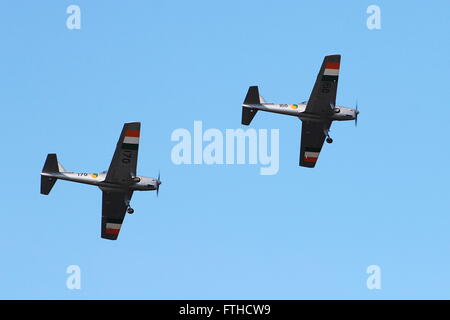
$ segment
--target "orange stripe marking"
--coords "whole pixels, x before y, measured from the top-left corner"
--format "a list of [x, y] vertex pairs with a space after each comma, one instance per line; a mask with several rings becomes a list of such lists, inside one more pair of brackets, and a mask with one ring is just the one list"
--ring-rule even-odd
[[312, 162], [314, 163], [316, 162], [318, 158], [312, 157], [304, 157], [304, 161], [308, 162]]
[[119, 234], [120, 229], [106, 229], [106, 231], [104, 232], [111, 234]]
[[339, 69], [340, 67], [340, 63], [338, 62], [327, 62], [326, 65], [326, 67], [324, 68], [329, 69]]
[[132, 137], [139, 137], [140, 135], [140, 131], [138, 130], [127, 130], [125, 134], [125, 136]]

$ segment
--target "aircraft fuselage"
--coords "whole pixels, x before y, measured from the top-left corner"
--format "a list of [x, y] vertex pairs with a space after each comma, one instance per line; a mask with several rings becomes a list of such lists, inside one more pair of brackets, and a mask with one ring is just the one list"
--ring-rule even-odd
[[[292, 116], [296, 116], [302, 120], [317, 121], [322, 121], [325, 119], [317, 114], [305, 113], [306, 104], [283, 104], [263, 103], [261, 104], [244, 104], [243, 107], [269, 112], [283, 114]], [[334, 121], [339, 121], [354, 120], [356, 117], [358, 111], [357, 110], [341, 106], [335, 106], [334, 111], [327, 119]]]
[[134, 177], [130, 183], [125, 185], [121, 184], [110, 183], [105, 181], [106, 176], [106, 172], [96, 173], [86, 173], [64, 172], [57, 173], [41, 173], [41, 175], [74, 182], [98, 186], [100, 189], [105, 190], [118, 189], [122, 190], [126, 189], [132, 191], [144, 191], [157, 190], [158, 180], [154, 178], [139, 176]]

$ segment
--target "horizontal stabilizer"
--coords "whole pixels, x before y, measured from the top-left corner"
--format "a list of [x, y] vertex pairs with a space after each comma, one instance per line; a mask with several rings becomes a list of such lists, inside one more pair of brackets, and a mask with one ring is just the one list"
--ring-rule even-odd
[[244, 101], [244, 104], [248, 105], [253, 104], [260, 104], [260, 98], [258, 86], [250, 86], [248, 90], [247, 94]]
[[[261, 98], [259, 94], [259, 91], [258, 86], [250, 86], [248, 90], [247, 94], [243, 103], [245, 105], [256, 105], [261, 104]], [[241, 123], [244, 125], [249, 125], [259, 109], [248, 107], [243, 106], [242, 109], [242, 118]]]
[[41, 194], [46, 195], [48, 195], [56, 182], [57, 178], [46, 176], [41, 176]]
[[43, 168], [42, 171], [44, 173], [58, 173], [59, 171], [59, 167], [56, 154], [48, 154]]
[[41, 194], [48, 195], [56, 182], [57, 178], [50, 175], [55, 173], [59, 173], [59, 168], [60, 166], [57, 160], [57, 158], [56, 154], [48, 154], [43, 168], [42, 173], [46, 175], [41, 175]]
[[242, 107], [242, 119], [241, 123], [244, 125], [249, 125], [253, 119], [256, 114], [258, 110], [259, 109], [250, 108], [246, 107]]

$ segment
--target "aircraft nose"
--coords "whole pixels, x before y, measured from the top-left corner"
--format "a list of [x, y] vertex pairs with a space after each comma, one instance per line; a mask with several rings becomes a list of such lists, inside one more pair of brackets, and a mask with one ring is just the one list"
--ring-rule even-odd
[[355, 110], [355, 113], [358, 115], [359, 114], [359, 110]]

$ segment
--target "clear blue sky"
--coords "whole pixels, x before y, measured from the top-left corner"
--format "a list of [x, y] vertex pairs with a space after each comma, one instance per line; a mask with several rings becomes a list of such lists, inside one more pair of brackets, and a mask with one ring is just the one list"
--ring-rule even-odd
[[[53, 298], [196, 299], [249, 298], [262, 299], [347, 298], [365, 299], [416, 298], [450, 298], [450, 245], [449, 182], [450, 172], [448, 75], [450, 71], [449, 2], [371, 1], [250, 1], [3, 1], [0, 6], [0, 97], [2, 130], [5, 134], [0, 164], [2, 168], [2, 216], [0, 280], [0, 298]], [[337, 102], [352, 108], [358, 98], [361, 113], [357, 129], [350, 121], [333, 125], [333, 145], [325, 145], [315, 170], [298, 167], [300, 122], [292, 117], [260, 113], [251, 124], [253, 128], [280, 128], [280, 169], [277, 175], [261, 176], [257, 165], [206, 166], [175, 166], [170, 159], [172, 130], [180, 127], [192, 130], [193, 120], [202, 120], [205, 128], [240, 128], [241, 104], [249, 85], [258, 85], [266, 100], [282, 103], [296, 103], [307, 99], [324, 55], [342, 53], [341, 72]], [[127, 217], [118, 241], [100, 240], [101, 192], [94, 187], [59, 181], [48, 197], [39, 194], [40, 173], [47, 153], [55, 152], [68, 170], [95, 172], [108, 168], [123, 122], [142, 121], [138, 174], [155, 177], [160, 169], [163, 182], [159, 198], [153, 192], [136, 193], [132, 203], [137, 213]], [[382, 30], [371, 31], [366, 28], [366, 8], [373, 3], [381, 7]], [[382, 269], [382, 290], [366, 289], [366, 268], [374, 263]], [[81, 291], [66, 289], [66, 267], [73, 264], [81, 266]], [[81, 30], [66, 29], [66, 8], [73, 3], [81, 7]]]

